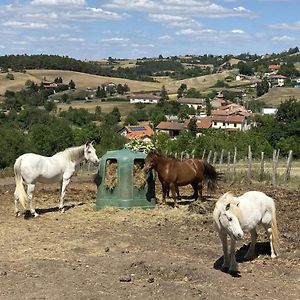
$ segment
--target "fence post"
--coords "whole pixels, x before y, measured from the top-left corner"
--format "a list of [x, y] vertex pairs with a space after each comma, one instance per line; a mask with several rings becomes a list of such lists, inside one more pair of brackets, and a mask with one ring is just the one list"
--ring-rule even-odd
[[204, 158], [206, 153], [206, 149], [204, 149], [202, 156], [202, 161]]
[[230, 151], [228, 153], [227, 167], [227, 168], [229, 172], [229, 175], [231, 171], [230, 168], [230, 164], [231, 160]]
[[252, 174], [252, 154], [251, 147], [249, 144], [248, 151], [248, 171], [247, 176], [249, 180], [251, 180]]
[[212, 150], [210, 150], [207, 158], [207, 161], [209, 164], [211, 156], [212, 152]]
[[184, 152], [181, 152], [181, 157], [180, 159], [182, 162], [183, 158]]
[[260, 167], [260, 174], [259, 176], [260, 180], [263, 180], [264, 172], [264, 152], [261, 152], [261, 156]]
[[236, 161], [237, 153], [237, 149], [235, 146], [234, 150], [233, 165], [233, 174], [235, 177], [236, 173]]
[[277, 167], [276, 169], [277, 165], [276, 163], [277, 151], [275, 150], [273, 150], [273, 154], [272, 169], [272, 182], [273, 186], [276, 186], [276, 171]]
[[195, 148], [194, 151], [193, 149], [191, 155], [194, 160], [195, 154], [194, 156], [195, 152]]
[[213, 165], [215, 165], [217, 157], [217, 152], [214, 152], [213, 161]]
[[219, 165], [221, 166], [223, 164], [223, 160], [224, 150], [223, 148], [221, 151]]
[[286, 168], [284, 176], [284, 181], [288, 181], [290, 179], [291, 165], [292, 161], [292, 157], [293, 151], [291, 150], [290, 149], [288, 157], [287, 162]]

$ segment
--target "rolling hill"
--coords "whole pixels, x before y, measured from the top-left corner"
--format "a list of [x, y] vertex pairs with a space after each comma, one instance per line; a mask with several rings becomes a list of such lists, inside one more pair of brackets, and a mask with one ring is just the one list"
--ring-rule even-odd
[[278, 88], [273, 88], [269, 90], [270, 91], [257, 99], [263, 101], [267, 104], [272, 107], [277, 107], [282, 101], [287, 100], [290, 98], [294, 98], [299, 101], [300, 101], [300, 88], [289, 88], [282, 87]]
[[186, 84], [188, 88], [195, 88], [199, 90], [204, 90], [214, 85], [219, 80], [223, 80], [233, 72], [225, 71], [221, 73], [180, 80], [174, 80], [167, 77], [155, 77], [156, 82], [138, 81], [120, 78], [109, 77], [71, 71], [51, 70], [40, 69], [38, 70], [27, 70], [26, 73], [12, 72], [16, 80], [10, 80], [6, 78], [6, 73], [0, 73], [0, 95], [5, 93], [6, 90], [19, 90], [24, 87], [26, 80], [31, 80], [39, 84], [45, 78], [50, 81], [57, 77], [62, 77], [64, 83], [68, 83], [72, 79], [75, 83], [77, 89], [85, 89], [88, 87], [95, 88], [106, 82], [112, 81], [117, 84], [126, 84], [130, 87], [130, 91], [134, 93], [139, 92], [145, 92], [160, 91], [163, 84], [169, 93], [176, 93], [178, 88], [182, 83]]

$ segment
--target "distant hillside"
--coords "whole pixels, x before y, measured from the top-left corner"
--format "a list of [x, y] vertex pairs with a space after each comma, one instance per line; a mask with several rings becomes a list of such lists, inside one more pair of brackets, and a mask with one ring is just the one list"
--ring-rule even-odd
[[194, 88], [202, 91], [213, 86], [218, 80], [223, 80], [228, 76], [234, 74], [230, 71], [225, 71], [220, 73], [181, 80], [174, 80], [167, 77], [156, 77], [157, 82], [150, 82], [138, 81], [120, 78], [101, 76], [77, 72], [72, 71], [52, 70], [28, 70], [26, 73], [12, 72], [16, 80], [10, 80], [6, 78], [6, 73], [0, 73], [0, 95], [5, 93], [6, 90], [11, 90], [16, 91], [24, 88], [26, 80], [31, 80], [39, 84], [45, 78], [50, 81], [52, 81], [57, 77], [62, 77], [64, 83], [68, 83], [71, 79], [76, 83], [76, 88], [85, 90], [87, 87], [96, 88], [106, 82], [113, 82], [117, 84], [126, 84], [130, 87], [130, 92], [149, 92], [160, 91], [164, 84], [169, 94], [170, 93], [177, 93], [177, 90], [183, 82], [186, 84], [188, 88]]
[[265, 102], [268, 106], [272, 107], [276, 107], [282, 102], [290, 98], [294, 98], [299, 101], [300, 101], [300, 88], [286, 88], [282, 87], [278, 88], [273, 88], [269, 90], [270, 91], [257, 99]]
[[6, 78], [6, 73], [0, 73], [0, 95], [5, 93], [6, 90], [11, 90], [16, 91], [24, 88], [26, 80], [31, 80], [39, 84], [45, 77], [48, 81], [53, 81], [57, 77], [62, 77], [64, 83], [68, 83], [71, 79], [76, 83], [76, 88], [85, 90], [87, 87], [96, 88], [102, 84], [106, 82], [113, 82], [117, 84], [123, 84], [127, 83], [130, 88], [131, 93], [132, 92], [155, 91], [159, 91], [162, 87], [160, 83], [129, 80], [127, 79], [110, 77], [94, 75], [83, 73], [70, 71], [52, 70], [30, 70], [25, 73], [12, 72], [16, 80], [10, 80]]

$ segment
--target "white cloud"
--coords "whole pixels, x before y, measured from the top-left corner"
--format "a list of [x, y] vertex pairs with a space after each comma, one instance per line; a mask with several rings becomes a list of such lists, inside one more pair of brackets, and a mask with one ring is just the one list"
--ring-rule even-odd
[[300, 30], [300, 21], [296, 22], [291, 24], [285, 23], [272, 24], [268, 26], [268, 27], [272, 29], [289, 30]]
[[220, 5], [216, 4], [211, 1], [202, 0], [163, 0], [159, 1], [143, 0], [112, 0], [103, 6], [112, 9], [132, 11], [142, 11], [150, 13], [164, 13], [181, 15], [203, 17], [209, 18], [232, 17], [255, 17], [258, 16], [251, 11], [241, 6], [234, 8], [226, 8]]
[[238, 29], [235, 29], [231, 30], [232, 33], [237, 34], [242, 34], [246, 33], [242, 30]]
[[296, 38], [289, 36], [284, 35], [282, 36], [276, 36], [272, 37], [272, 41], [283, 42], [289, 42], [296, 41]]
[[164, 35], [159, 37], [158, 36], [158, 40], [163, 41], [167, 41], [165, 42], [171, 41], [174, 39], [169, 35]]
[[29, 3], [32, 5], [50, 6], [70, 6], [68, 5], [75, 6], [82, 6], [86, 5], [86, 4], [85, 0], [33, 0]]
[[158, 23], [162, 23], [164, 26], [174, 28], [179, 27], [183, 28], [188, 27], [201, 27], [200, 23], [194, 20], [189, 18], [176, 15], [156, 14], [149, 14], [148, 18], [150, 21]]
[[42, 23], [27, 22], [13, 21], [5, 21], [7, 22], [3, 22], [2, 25], [12, 27], [18, 28], [35, 29], [47, 29], [49, 28], [48, 24]]
[[101, 42], [126, 42], [130, 40], [128, 38], [116, 37], [111, 37], [113, 38], [102, 39]]

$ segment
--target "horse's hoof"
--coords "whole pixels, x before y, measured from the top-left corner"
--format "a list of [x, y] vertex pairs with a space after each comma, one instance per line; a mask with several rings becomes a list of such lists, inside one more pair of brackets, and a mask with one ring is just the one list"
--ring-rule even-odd
[[65, 212], [65, 208], [60, 208], [60, 212], [63, 213]]

